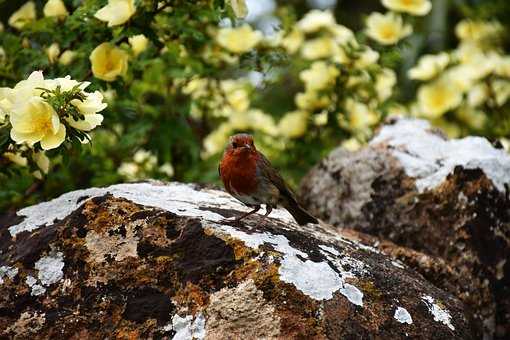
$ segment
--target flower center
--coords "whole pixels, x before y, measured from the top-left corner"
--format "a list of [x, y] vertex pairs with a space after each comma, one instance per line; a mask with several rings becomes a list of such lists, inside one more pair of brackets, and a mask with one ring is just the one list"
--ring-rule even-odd
[[390, 39], [395, 37], [395, 30], [393, 26], [391, 25], [384, 25], [381, 29], [381, 36], [386, 39]]

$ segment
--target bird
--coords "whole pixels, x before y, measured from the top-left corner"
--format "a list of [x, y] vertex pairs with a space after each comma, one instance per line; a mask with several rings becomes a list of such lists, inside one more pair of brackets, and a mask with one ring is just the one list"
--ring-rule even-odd
[[299, 205], [295, 195], [278, 172], [264, 155], [256, 149], [252, 135], [241, 133], [230, 137], [218, 167], [219, 175], [227, 192], [253, 210], [252, 210], [234, 219], [236, 223], [260, 210], [262, 204], [265, 204], [266, 210], [263, 219], [267, 218], [273, 209], [279, 205], [284, 207], [293, 217], [300, 226], [309, 223], [317, 224], [318, 220]]

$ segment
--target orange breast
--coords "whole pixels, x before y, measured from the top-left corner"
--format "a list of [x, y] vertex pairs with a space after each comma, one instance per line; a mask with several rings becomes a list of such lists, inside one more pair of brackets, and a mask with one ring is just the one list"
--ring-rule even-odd
[[230, 193], [235, 193], [243, 195], [249, 195], [253, 193], [257, 190], [257, 180], [256, 171], [257, 161], [256, 163], [257, 155], [250, 152], [227, 152], [224, 156], [220, 164], [221, 177], [226, 190]]

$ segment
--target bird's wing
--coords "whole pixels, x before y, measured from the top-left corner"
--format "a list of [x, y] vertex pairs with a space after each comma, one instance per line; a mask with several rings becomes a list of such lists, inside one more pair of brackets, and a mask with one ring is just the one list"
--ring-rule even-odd
[[291, 200], [296, 201], [295, 195], [294, 193], [285, 182], [276, 169], [272, 166], [270, 162], [263, 154], [259, 152], [259, 160], [263, 165], [259, 167], [263, 173], [261, 174], [269, 179], [278, 189], [282, 195]]

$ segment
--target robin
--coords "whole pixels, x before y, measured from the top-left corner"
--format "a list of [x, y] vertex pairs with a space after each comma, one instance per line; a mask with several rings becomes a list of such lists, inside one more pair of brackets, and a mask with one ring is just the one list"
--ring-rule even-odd
[[266, 157], [256, 149], [252, 136], [248, 134], [237, 134], [230, 137], [229, 142], [225, 150], [221, 161], [219, 165], [219, 174], [227, 192], [240, 201], [249, 207], [254, 209], [236, 218], [234, 221], [238, 222], [246, 217], [259, 211], [262, 203], [266, 205], [265, 219], [271, 213], [272, 209], [279, 205], [283, 206], [294, 218], [298, 224], [303, 225], [309, 223], [318, 223], [317, 219], [311, 215], [299, 205], [292, 191]]

